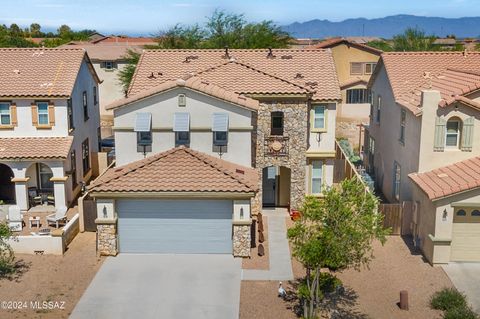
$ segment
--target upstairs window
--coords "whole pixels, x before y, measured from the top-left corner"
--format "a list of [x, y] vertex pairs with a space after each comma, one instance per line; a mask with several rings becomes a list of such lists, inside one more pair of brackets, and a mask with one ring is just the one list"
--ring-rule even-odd
[[450, 119], [449, 119], [446, 124], [446, 131], [445, 146], [448, 148], [458, 148], [459, 146], [461, 127], [461, 121], [458, 117], [454, 117]]
[[394, 165], [394, 179], [393, 192], [394, 198], [398, 201], [400, 197], [400, 191], [401, 173], [401, 168], [399, 164], [395, 162]]
[[212, 130], [213, 134], [213, 145], [216, 146], [226, 146], [228, 143], [228, 126], [229, 124], [228, 119], [228, 114], [226, 113], [214, 113], [213, 116]]
[[97, 105], [98, 103], [97, 88], [95, 85], [93, 88], [93, 97], [94, 105]]
[[349, 104], [354, 104], [371, 103], [371, 91], [367, 89], [348, 89], [346, 92], [347, 96], [347, 100], [346, 103]]
[[90, 159], [89, 142], [88, 137], [82, 144], [82, 158], [83, 172], [84, 176], [87, 174], [90, 169]]
[[274, 111], [276, 112], [271, 112], [271, 135], [280, 135], [280, 136], [284, 134], [284, 113], [279, 111]]
[[135, 125], [134, 130], [137, 134], [137, 151], [145, 153], [151, 151], [152, 139], [152, 114], [148, 112], [143, 112], [141, 113], [136, 113]]
[[8, 103], [0, 103], [0, 125], [11, 125], [11, 119], [10, 104]]
[[76, 154], [75, 150], [72, 150], [70, 154], [70, 161], [71, 161], [70, 165], [71, 171], [70, 170], [72, 181], [72, 189], [75, 189], [77, 185], [77, 181], [76, 164]]
[[87, 93], [88, 92], [84, 91], [82, 97], [83, 112], [84, 116], [84, 121], [87, 121], [89, 119], [88, 108], [88, 102]]
[[400, 128], [400, 135], [399, 139], [402, 144], [405, 144], [405, 136], [406, 118], [406, 112], [403, 108], [401, 111]]
[[108, 70], [113, 70], [115, 67], [115, 62], [111, 61], [105, 61], [103, 64], [105, 69]]
[[365, 63], [365, 74], [367, 75], [371, 75], [374, 71], [377, 64], [378, 63]]
[[363, 63], [359, 62], [352, 62], [350, 65], [350, 74], [353, 75], [362, 75], [363, 73]]
[[184, 113], [178, 112], [174, 114], [174, 123], [173, 130], [175, 133], [175, 146], [177, 146], [184, 145], [189, 146], [190, 142], [190, 133], [189, 129], [190, 125], [189, 117], [189, 113]]
[[45, 126], [49, 125], [49, 106], [48, 102], [37, 102], [37, 103], [38, 125], [42, 125]]
[[318, 105], [313, 107], [312, 112], [312, 131], [321, 131], [325, 130], [326, 126], [325, 115], [326, 107], [324, 106], [318, 106]]
[[381, 119], [381, 115], [382, 101], [382, 97], [379, 95], [377, 98], [376, 121], [379, 125]]
[[73, 130], [74, 128], [74, 120], [73, 113], [72, 98], [68, 99], [67, 104], [68, 122], [68, 126], [69, 130]]

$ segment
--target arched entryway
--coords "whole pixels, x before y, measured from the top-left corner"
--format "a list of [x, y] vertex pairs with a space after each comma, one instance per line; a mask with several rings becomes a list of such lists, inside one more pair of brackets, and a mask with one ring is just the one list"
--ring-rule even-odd
[[265, 167], [262, 171], [262, 203], [263, 207], [288, 207], [290, 204], [291, 182], [291, 171], [289, 168], [282, 166], [271, 166]]
[[15, 203], [15, 186], [13, 182], [11, 180], [14, 176], [13, 172], [9, 166], [0, 163], [0, 201], [2, 201], [6, 203]]

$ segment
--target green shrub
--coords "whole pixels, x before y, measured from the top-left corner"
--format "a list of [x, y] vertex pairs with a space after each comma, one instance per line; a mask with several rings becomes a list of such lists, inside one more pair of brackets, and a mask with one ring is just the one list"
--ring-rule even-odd
[[478, 317], [469, 307], [465, 306], [461, 307], [458, 307], [449, 309], [445, 311], [443, 319], [478, 319]]
[[319, 285], [321, 290], [325, 293], [331, 293], [335, 291], [338, 287], [342, 285], [342, 283], [340, 279], [329, 273], [321, 273], [319, 280]]
[[466, 299], [464, 295], [453, 288], [444, 288], [433, 295], [430, 302], [431, 307], [434, 309], [446, 311], [450, 309], [457, 308], [467, 308], [467, 304]]
[[5, 277], [15, 272], [15, 264], [14, 262], [15, 258], [13, 250], [7, 242], [7, 240], [13, 235], [7, 223], [3, 222], [4, 223], [0, 223], [0, 278]]

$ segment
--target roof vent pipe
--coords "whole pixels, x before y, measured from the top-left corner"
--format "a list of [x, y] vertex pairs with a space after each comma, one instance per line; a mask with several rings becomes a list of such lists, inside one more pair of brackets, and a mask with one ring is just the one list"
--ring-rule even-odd
[[271, 47], [267, 49], [269, 50], [268, 51], [267, 58], [274, 58], [273, 52]]
[[223, 47], [225, 48], [225, 53], [224, 58], [228, 59], [229, 57], [230, 59], [229, 51], [229, 47], [227, 46]]

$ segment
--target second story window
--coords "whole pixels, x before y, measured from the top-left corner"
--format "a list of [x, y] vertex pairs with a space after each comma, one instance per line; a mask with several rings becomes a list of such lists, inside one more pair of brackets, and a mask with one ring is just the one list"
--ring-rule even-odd
[[37, 102], [38, 126], [39, 125], [45, 126], [49, 125], [49, 106], [48, 102]]
[[382, 98], [379, 94], [377, 97], [377, 101], [376, 116], [376, 121], [379, 125], [381, 118], [381, 114], [382, 102]]
[[0, 125], [11, 125], [12, 123], [11, 119], [10, 104], [8, 103], [2, 103], [4, 102], [0, 103]]
[[74, 120], [73, 113], [72, 98], [68, 99], [67, 104], [68, 122], [68, 127], [70, 131], [74, 129]]
[[229, 118], [227, 113], [214, 113], [213, 116], [212, 130], [213, 132], [213, 145], [216, 146], [226, 146], [228, 143], [228, 134]]
[[82, 158], [83, 174], [84, 176], [89, 172], [90, 168], [90, 157], [89, 142], [88, 138], [82, 142]]
[[113, 70], [115, 67], [115, 63], [112, 61], [105, 61], [104, 64], [103, 63], [105, 69], [108, 70]]
[[284, 133], [284, 113], [279, 111], [274, 111], [276, 112], [271, 112], [271, 135], [283, 135]]
[[88, 108], [88, 100], [87, 93], [88, 92], [84, 91], [82, 97], [83, 112], [84, 116], [84, 121], [87, 121], [89, 119]]
[[98, 104], [97, 87], [95, 86], [93, 86], [93, 99], [94, 105], [97, 105]]
[[405, 138], [406, 120], [406, 112], [403, 108], [401, 111], [400, 126], [400, 135], [399, 139], [402, 144], [405, 144]]
[[70, 154], [70, 158], [71, 162], [70, 165], [70, 170], [72, 181], [72, 188], [75, 189], [77, 185], [77, 181], [76, 164], [76, 154], [75, 150], [72, 150]]
[[459, 148], [461, 125], [461, 121], [458, 117], [454, 117], [450, 119], [449, 119], [446, 124], [446, 131], [445, 146], [448, 148]]
[[400, 198], [400, 191], [401, 173], [401, 169], [400, 165], [396, 162], [394, 162], [394, 177], [393, 194], [394, 198], [398, 201]]
[[173, 130], [175, 133], [175, 145], [176, 147], [182, 145], [184, 145], [189, 146], [190, 142], [190, 120], [189, 113], [184, 113], [178, 112], [174, 114], [174, 121]]
[[366, 63], [364, 64], [365, 68], [365, 74], [367, 75], [371, 75], [374, 71], [377, 64], [378, 63]]
[[361, 62], [352, 62], [350, 65], [350, 74], [353, 75], [362, 75], [363, 73], [363, 63]]
[[366, 89], [349, 89], [346, 91], [347, 97], [347, 104], [354, 104], [371, 103], [371, 94], [370, 90]]
[[136, 113], [135, 125], [134, 130], [137, 134], [137, 151], [142, 153], [151, 152], [152, 140], [152, 114], [148, 112], [143, 112], [141, 113]]
[[326, 107], [317, 105], [318, 106], [313, 106], [312, 111], [312, 126], [311, 124], [312, 131], [324, 131], [326, 128]]

